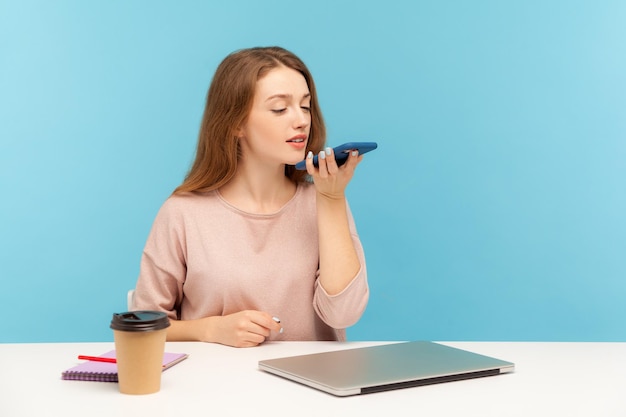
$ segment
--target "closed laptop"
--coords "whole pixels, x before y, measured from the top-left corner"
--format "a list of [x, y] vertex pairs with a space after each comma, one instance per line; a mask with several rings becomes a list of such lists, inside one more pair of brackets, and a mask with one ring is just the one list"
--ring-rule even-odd
[[338, 396], [347, 396], [475, 378], [498, 375], [515, 371], [513, 363], [433, 342], [423, 341], [393, 343], [375, 346], [264, 360], [259, 361], [259, 369]]

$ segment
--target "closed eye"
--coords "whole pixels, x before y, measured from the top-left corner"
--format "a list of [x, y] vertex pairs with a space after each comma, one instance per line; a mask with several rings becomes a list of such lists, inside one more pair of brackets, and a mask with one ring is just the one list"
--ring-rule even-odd
[[276, 114], [281, 114], [285, 112], [286, 110], [286, 108], [281, 108], [283, 109], [271, 109], [272, 112]]
[[305, 111], [305, 112], [309, 112], [311, 111], [310, 107], [305, 106], [301, 106], [301, 109]]

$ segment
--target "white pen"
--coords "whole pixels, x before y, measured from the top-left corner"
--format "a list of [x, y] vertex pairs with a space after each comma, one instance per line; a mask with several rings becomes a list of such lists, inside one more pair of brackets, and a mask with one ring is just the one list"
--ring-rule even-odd
[[[281, 323], [281, 320], [277, 317], [274, 316], [272, 319], [276, 322], [279, 323]], [[279, 333], [283, 333], [283, 327], [281, 326]]]

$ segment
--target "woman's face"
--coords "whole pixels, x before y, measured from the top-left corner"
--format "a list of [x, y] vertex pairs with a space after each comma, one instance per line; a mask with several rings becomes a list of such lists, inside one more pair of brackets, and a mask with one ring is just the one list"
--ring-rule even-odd
[[256, 160], [262, 163], [277, 164], [295, 164], [303, 159], [309, 135], [311, 122], [310, 105], [310, 93], [305, 79], [302, 74], [290, 68], [282, 66], [273, 69], [257, 82], [252, 108], [244, 125], [240, 130], [240, 134], [243, 154], [245, 160]]

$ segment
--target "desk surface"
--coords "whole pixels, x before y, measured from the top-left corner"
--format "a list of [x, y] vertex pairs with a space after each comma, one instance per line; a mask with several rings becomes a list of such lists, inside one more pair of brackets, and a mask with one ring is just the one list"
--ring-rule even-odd
[[263, 359], [379, 344], [384, 342], [274, 342], [254, 348], [238, 349], [214, 344], [194, 343], [167, 343], [166, 351], [190, 353], [190, 358], [163, 373], [161, 392], [143, 396], [120, 395], [116, 383], [107, 383], [60, 380], [62, 371], [80, 362], [76, 358], [77, 354], [98, 355], [114, 348], [111, 343], [0, 344], [1, 377], [0, 386], [0, 417], [33, 416], [155, 416], [316, 416], [382, 416], [394, 413], [419, 416], [586, 416], [626, 416], [626, 343], [528, 343], [506, 342], [455, 342], [446, 344], [516, 363], [516, 373], [497, 376], [344, 398], [339, 398], [258, 370], [257, 362]]

